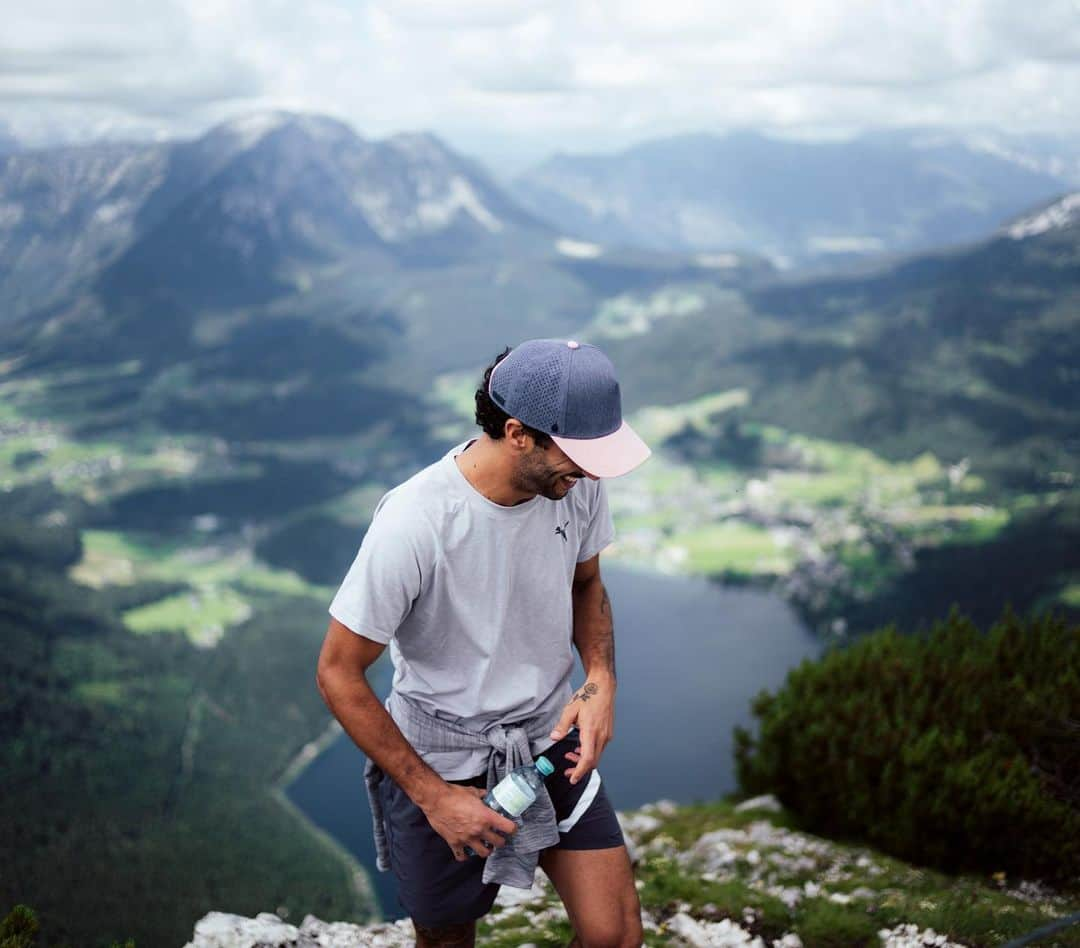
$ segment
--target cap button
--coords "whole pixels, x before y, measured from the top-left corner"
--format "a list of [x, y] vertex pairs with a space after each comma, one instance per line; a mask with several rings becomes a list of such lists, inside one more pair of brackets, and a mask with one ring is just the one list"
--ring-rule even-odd
[[579, 343], [573, 340], [567, 341], [567, 347], [571, 349], [575, 349], [579, 348]]

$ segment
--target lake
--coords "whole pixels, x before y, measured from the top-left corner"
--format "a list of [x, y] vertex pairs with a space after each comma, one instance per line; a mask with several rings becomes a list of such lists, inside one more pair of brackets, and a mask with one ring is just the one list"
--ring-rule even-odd
[[[702, 579], [661, 575], [608, 564], [602, 570], [614, 611], [618, 683], [615, 738], [603, 754], [599, 768], [614, 806], [625, 811], [662, 797], [683, 803], [717, 798], [735, 789], [732, 728], [751, 723], [750, 702], [761, 688], [776, 689], [792, 666], [820, 654], [821, 646], [787, 603], [774, 594], [751, 588], [718, 585]], [[370, 872], [385, 918], [401, 918], [392, 874], [375, 871], [371, 820], [363, 780], [364, 755], [344, 733], [288, 787], [288, 796], [312, 821], [336, 838]], [[376, 666], [384, 697], [392, 673], [385, 654]], [[579, 668], [574, 687], [583, 681]]]

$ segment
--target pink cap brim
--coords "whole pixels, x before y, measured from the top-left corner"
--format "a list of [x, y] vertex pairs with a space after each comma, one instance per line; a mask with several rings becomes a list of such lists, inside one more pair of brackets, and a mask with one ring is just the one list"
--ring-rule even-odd
[[563, 452], [586, 472], [597, 477], [616, 477], [628, 473], [646, 460], [651, 454], [651, 450], [624, 420], [619, 429], [607, 436], [590, 439], [570, 439], [551, 435], [552, 439]]

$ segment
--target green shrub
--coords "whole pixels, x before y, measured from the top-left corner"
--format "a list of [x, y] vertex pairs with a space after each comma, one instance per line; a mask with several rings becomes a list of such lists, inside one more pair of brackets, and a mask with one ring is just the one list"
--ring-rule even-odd
[[[34, 948], [40, 929], [40, 924], [33, 909], [26, 905], [18, 903], [0, 923], [0, 948]], [[123, 945], [114, 941], [109, 948], [137, 948], [134, 939], [127, 939]]]
[[901, 858], [952, 871], [1006, 872], [1061, 882], [1080, 877], [1080, 628], [1051, 613], [1024, 620], [1009, 608], [985, 635], [954, 607], [947, 618], [922, 635], [900, 635], [893, 625], [792, 670], [778, 693], [760, 692], [752, 706], [760, 725], [757, 737], [741, 727], [735, 731], [737, 777], [744, 794], [772, 792], [814, 832], [863, 840]]
[[20, 904], [15, 906], [0, 923], [0, 948], [31, 948], [34, 944], [39, 928], [39, 923], [33, 910], [28, 906]]

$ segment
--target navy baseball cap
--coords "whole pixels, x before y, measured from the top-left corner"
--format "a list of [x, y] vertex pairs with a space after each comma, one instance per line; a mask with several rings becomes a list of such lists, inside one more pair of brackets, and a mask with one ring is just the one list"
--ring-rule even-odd
[[620, 391], [613, 364], [598, 347], [572, 340], [536, 339], [521, 343], [496, 365], [489, 378], [488, 394], [503, 411], [527, 425], [549, 435], [564, 453], [588, 473], [598, 477], [616, 477], [633, 470], [650, 456], [651, 450], [622, 418]]

